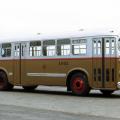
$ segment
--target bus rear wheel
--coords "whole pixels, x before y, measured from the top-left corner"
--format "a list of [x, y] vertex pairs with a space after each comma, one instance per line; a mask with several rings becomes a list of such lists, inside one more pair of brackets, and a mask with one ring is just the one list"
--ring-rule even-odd
[[8, 82], [8, 79], [6, 74], [4, 73], [6, 72], [0, 71], [0, 89], [1, 91], [8, 90], [12, 90], [13, 86], [13, 85]]
[[33, 86], [21, 86], [25, 89], [24, 90], [28, 91], [33, 90], [37, 88], [37, 85]]
[[74, 74], [71, 78], [71, 84], [70, 82], [71, 89], [73, 94], [78, 95], [83, 95], [84, 96], [89, 94], [90, 89], [88, 81], [86, 75], [79, 73]]

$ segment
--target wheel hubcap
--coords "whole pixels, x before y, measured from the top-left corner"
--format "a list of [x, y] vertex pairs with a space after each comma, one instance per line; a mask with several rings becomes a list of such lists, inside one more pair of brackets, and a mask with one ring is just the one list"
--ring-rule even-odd
[[78, 77], [74, 79], [73, 82], [73, 90], [78, 93], [79, 92], [82, 90], [83, 90], [84, 86], [84, 84], [83, 80], [79, 77]]

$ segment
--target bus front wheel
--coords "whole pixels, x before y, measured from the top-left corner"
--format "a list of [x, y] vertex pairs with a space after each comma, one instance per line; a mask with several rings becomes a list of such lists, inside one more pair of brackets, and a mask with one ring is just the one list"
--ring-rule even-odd
[[71, 89], [73, 94], [78, 95], [83, 95], [84, 96], [89, 94], [90, 89], [88, 81], [86, 75], [79, 73], [74, 74], [71, 78], [71, 84], [70, 82]]
[[0, 71], [0, 89], [1, 91], [6, 90], [11, 90], [13, 87], [13, 85], [8, 82], [8, 79], [6, 74], [4, 73], [6, 72]]

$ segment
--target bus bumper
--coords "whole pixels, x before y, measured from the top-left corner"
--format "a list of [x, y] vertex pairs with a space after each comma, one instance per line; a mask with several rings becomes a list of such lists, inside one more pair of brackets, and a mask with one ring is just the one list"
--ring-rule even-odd
[[120, 82], [117, 83], [117, 88], [120, 89]]

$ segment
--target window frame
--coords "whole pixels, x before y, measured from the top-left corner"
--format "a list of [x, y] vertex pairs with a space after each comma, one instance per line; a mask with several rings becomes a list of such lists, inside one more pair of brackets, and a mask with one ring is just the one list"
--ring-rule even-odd
[[[111, 57], [116, 56], [117, 53], [116, 48], [117, 47], [116, 44], [116, 37], [112, 36], [114, 37], [104, 37], [105, 41], [105, 47], [104, 45], [105, 51], [105, 56], [107, 57]], [[106, 47], [106, 43], [107, 39], [109, 42], [109, 47]], [[109, 48], [109, 54], [106, 54], [106, 48]], [[114, 43], [114, 46], [112, 46], [112, 43]], [[112, 42], [113, 41], [115, 42]], [[113, 51], [113, 52], [112, 53], [112, 51]]]
[[[102, 56], [102, 37], [95, 37], [93, 38], [92, 39], [92, 52], [93, 56], [100, 57]], [[96, 46], [95, 47], [95, 45], [96, 45]]]
[[[72, 39], [71, 46], [73, 47], [71, 49], [72, 49], [72, 55], [87, 55], [87, 38], [74, 38], [74, 39]], [[79, 53], [78, 54], [75, 54], [75, 49], [74, 46], [76, 45], [76, 46], [79, 46], [78, 50], [79, 50]], [[85, 50], [84, 54], [83, 52], [80, 51], [82, 51]], [[84, 48], [83, 48], [83, 45], [84, 45]], [[76, 43], [74, 43], [76, 41]], [[73, 41], [74, 41], [74, 42]]]
[[[29, 57], [38, 57], [42, 56], [42, 41], [40, 40], [36, 40], [34, 41], [30, 41], [29, 43]], [[40, 45], [36, 46], [38, 45], [30, 45], [32, 42], [35, 44], [35, 42], [40, 42]], [[40, 49], [37, 48], [40, 47]], [[32, 48], [32, 49], [31, 50], [31, 48]]]
[[[43, 40], [42, 43], [42, 52], [44, 57], [51, 57], [56, 56], [56, 40], [54, 39], [45, 39], [47, 40]], [[50, 54], [48, 47], [53, 47], [53, 45], [55, 49], [53, 49], [52, 48], [51, 53], [55, 53], [50, 55], [49, 52]], [[51, 44], [49, 43], [50, 41], [54, 43]], [[48, 43], [47, 44], [47, 42], [48, 42]], [[49, 54], [49, 55], [48, 56], [48, 54]]]
[[[70, 56], [71, 54], [71, 38], [65, 38], [61, 39], [57, 39], [56, 42], [57, 52], [57, 56]], [[66, 48], [68, 45], [69, 49]], [[68, 41], [67, 42], [67, 40], [68, 40]], [[61, 41], [61, 42], [60, 43], [60, 41]], [[65, 46], [66, 46], [66, 47], [65, 48]], [[62, 49], [62, 47], [63, 47], [63, 48]], [[65, 54], [64, 55], [64, 53], [65, 53]], [[66, 55], [66, 53], [67, 53], [67, 54]], [[68, 53], [69, 53], [69, 54], [68, 55]]]
[[[8, 43], [1, 43], [1, 52], [0, 53], [1, 58], [11, 58], [12, 57], [12, 43], [8, 42]], [[6, 53], [8, 53], [8, 50], [10, 50], [10, 55], [8, 56], [8, 55], [5, 55], [4, 57], [2, 53], [3, 48], [6, 50], [6, 48], [7, 48], [7, 52]], [[9, 44], [10, 46], [9, 47], [5, 47], [5, 48], [2, 45]], [[4, 53], [4, 54], [6, 54]], [[5, 52], [5, 51], [4, 52]]]

